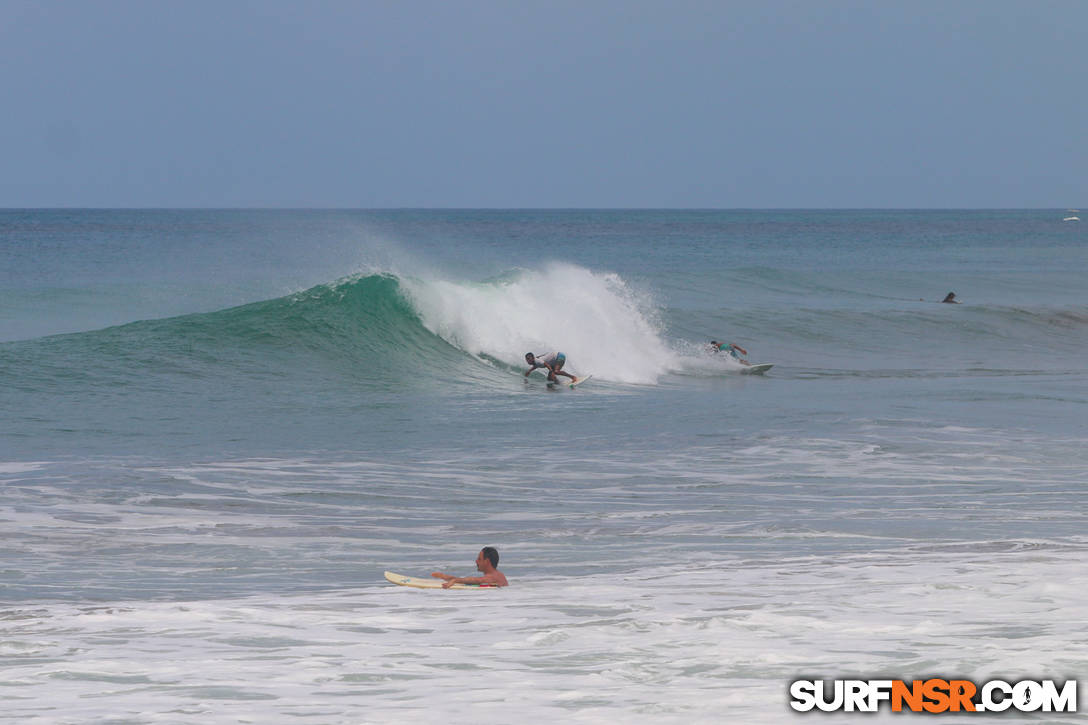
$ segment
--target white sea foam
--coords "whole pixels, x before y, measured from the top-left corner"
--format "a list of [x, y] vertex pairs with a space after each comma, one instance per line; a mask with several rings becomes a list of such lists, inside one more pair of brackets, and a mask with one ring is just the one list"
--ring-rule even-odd
[[522, 365], [525, 352], [562, 351], [568, 356], [567, 370], [577, 374], [592, 374], [597, 378], [627, 383], [656, 383], [661, 376], [679, 366], [679, 356], [664, 342], [652, 299], [614, 274], [594, 272], [578, 266], [555, 263], [538, 270], [526, 270], [507, 280], [483, 283], [466, 283], [437, 279], [426, 280], [410, 279], [401, 280], [427, 328], [452, 344], [474, 355], [485, 354], [513, 365]]
[[7, 476], [27, 472], [35, 471], [48, 466], [48, 462], [25, 461], [27, 462], [0, 462], [0, 475]]
[[[1088, 585], [1085, 550], [1017, 550], [968, 558], [957, 552], [874, 553], [830, 558], [794, 557], [771, 563], [724, 560], [617, 575], [515, 579], [509, 589], [483, 592], [419, 591], [380, 583], [348, 591], [164, 603], [125, 601], [94, 605], [48, 604], [0, 609], [0, 687], [20, 697], [7, 699], [1, 719], [21, 722], [92, 721], [122, 718], [130, 722], [418, 722], [497, 723], [508, 722], [649, 723], [805, 721], [787, 708], [787, 684], [797, 677], [965, 677], [973, 680], [1074, 677], [1088, 665], [1088, 611], [1082, 593]], [[1049, 722], [1074, 722], [1075, 716], [1056, 715]], [[854, 714], [820, 720], [849, 723]]]
[[[246, 457], [166, 464], [127, 458], [10, 467], [0, 497], [6, 558], [0, 582], [0, 722], [54, 722], [507, 722], [797, 722], [786, 702], [788, 682], [798, 677], [1064, 678], [1078, 675], [1088, 665], [1087, 540], [1082, 533], [1083, 441], [898, 421], [894, 425], [867, 423], [840, 437], [773, 435], [642, 453], [615, 445], [577, 455], [549, 447], [496, 449], [484, 460], [474, 451], [432, 449], [394, 459]], [[383, 568], [422, 574], [437, 568], [469, 573], [476, 546], [499, 545], [511, 588], [486, 592], [425, 592], [394, 587], [380, 578]], [[857, 714], [817, 719], [853, 723]]]
[[406, 277], [400, 281], [429, 330], [472, 355], [486, 355], [520, 367], [525, 352], [563, 351], [568, 357], [567, 372], [594, 375], [597, 379], [636, 384], [655, 384], [667, 373], [702, 376], [742, 373], [744, 366], [730, 355], [713, 353], [705, 340], [698, 342], [666, 338], [654, 296], [634, 287], [617, 274], [596, 272], [572, 264], [554, 263], [540, 269], [524, 270], [504, 280], [479, 283], [456, 282], [435, 277]]

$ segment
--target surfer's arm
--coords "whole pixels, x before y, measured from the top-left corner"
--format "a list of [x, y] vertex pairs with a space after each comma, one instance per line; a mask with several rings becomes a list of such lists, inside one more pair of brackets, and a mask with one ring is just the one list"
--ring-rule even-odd
[[449, 581], [456, 578], [452, 575], [449, 575], [438, 571], [430, 573], [432, 577], [443, 579]]
[[446, 578], [443, 588], [449, 588], [456, 584], [481, 584], [483, 579], [474, 577], [451, 577]]
[[745, 355], [748, 355], [748, 351], [737, 344], [735, 343], [730, 343], [730, 345], [738, 350]]
[[505, 579], [494, 576], [483, 576], [481, 577], [450, 577], [443, 585], [444, 588], [448, 588], [456, 584], [481, 585], [500, 586], [506, 585]]

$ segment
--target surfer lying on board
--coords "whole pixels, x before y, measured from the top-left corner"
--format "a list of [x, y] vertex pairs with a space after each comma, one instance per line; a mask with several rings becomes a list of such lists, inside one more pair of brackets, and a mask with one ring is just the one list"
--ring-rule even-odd
[[959, 304], [959, 301], [955, 299], [956, 296], [954, 292], [949, 292], [946, 296], [942, 301], [942, 303], [948, 303]]
[[531, 367], [524, 374], [526, 379], [532, 371], [538, 368], [546, 368], [548, 372], [547, 378], [549, 382], [557, 382], [557, 375], [562, 375], [569, 378], [573, 381], [578, 379], [575, 376], [563, 371], [562, 368], [565, 362], [565, 354], [561, 352], [553, 352], [537, 356], [530, 352], [526, 352], [525, 357], [526, 363]]
[[748, 351], [734, 343], [728, 343], [711, 340], [710, 345], [714, 352], [718, 352], [725, 351], [742, 364], [747, 365], [751, 364], [748, 360], [741, 358], [737, 351], [747, 356]]
[[499, 555], [495, 547], [484, 547], [479, 553], [476, 559], [476, 569], [484, 574], [480, 577], [457, 577], [440, 572], [432, 572], [430, 576], [446, 580], [442, 588], [448, 588], [455, 584], [485, 584], [495, 586], [508, 586], [507, 578], [496, 568], [499, 561]]

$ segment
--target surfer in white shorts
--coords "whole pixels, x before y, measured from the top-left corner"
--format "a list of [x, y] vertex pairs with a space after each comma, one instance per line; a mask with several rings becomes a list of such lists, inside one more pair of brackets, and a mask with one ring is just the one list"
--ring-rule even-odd
[[565, 362], [565, 354], [561, 352], [552, 352], [540, 355], [535, 355], [531, 352], [525, 353], [525, 361], [530, 367], [524, 374], [526, 379], [532, 371], [538, 368], [546, 368], [548, 372], [547, 378], [549, 382], [557, 382], [557, 375], [562, 375], [571, 379], [572, 381], [577, 380], [577, 377], [561, 370]]
[[715, 353], [725, 351], [742, 364], [747, 365], [751, 364], [748, 360], [741, 358], [738, 351], [746, 356], [749, 352], [735, 343], [727, 343], [713, 340], [709, 343], [712, 349]]
[[479, 553], [476, 559], [476, 569], [484, 574], [480, 577], [457, 577], [440, 572], [432, 572], [430, 576], [446, 580], [442, 588], [448, 588], [455, 584], [469, 584], [488, 585], [500, 587], [509, 585], [506, 577], [496, 568], [499, 561], [499, 555], [495, 547], [484, 547]]

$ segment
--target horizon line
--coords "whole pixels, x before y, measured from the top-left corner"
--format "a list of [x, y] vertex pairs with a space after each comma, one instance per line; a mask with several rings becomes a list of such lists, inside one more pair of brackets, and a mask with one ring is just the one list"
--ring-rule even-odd
[[92, 206], [62, 206], [0, 206], [1, 212], [22, 211], [366, 211], [370, 212], [391, 211], [632, 211], [662, 212], [667, 211], [1066, 211], [1080, 211], [1069, 206], [1045, 207], [931, 207], [913, 206], [891, 207], [878, 206], [810, 207], [769, 206], [733, 207], [671, 207], [545, 206], [512, 206], [508, 207], [490, 206], [396, 206], [374, 207], [326, 206]]

